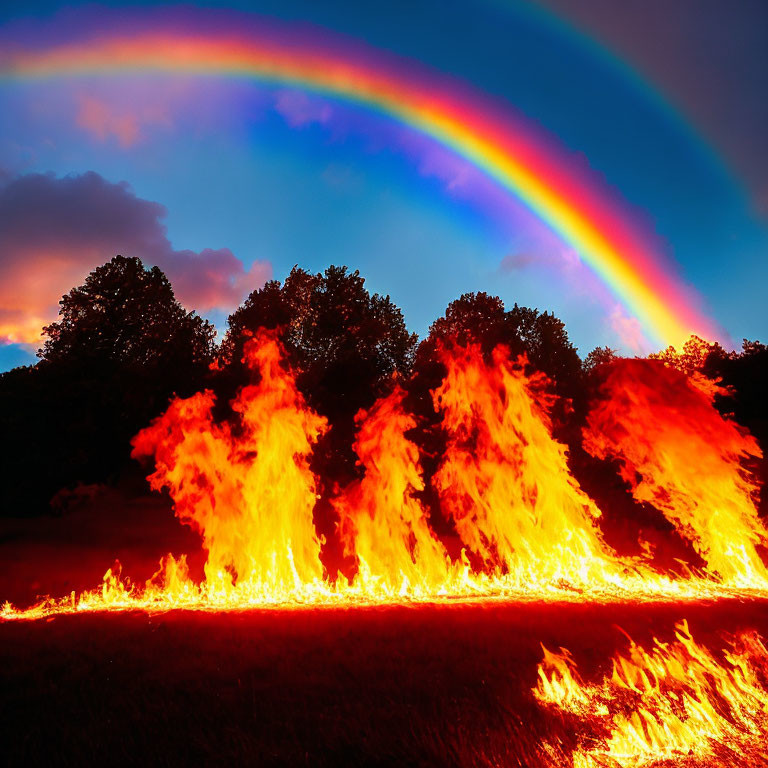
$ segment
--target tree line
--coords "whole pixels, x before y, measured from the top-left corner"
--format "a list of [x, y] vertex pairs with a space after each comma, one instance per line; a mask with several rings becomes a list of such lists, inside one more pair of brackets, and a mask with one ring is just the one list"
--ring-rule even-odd
[[[412, 437], [421, 448], [427, 484], [424, 501], [431, 504], [429, 478], [438, 465], [444, 438], [430, 395], [444, 375], [437, 351], [442, 342], [479, 343], [487, 354], [501, 342], [514, 354], [526, 353], [531, 369], [545, 372], [558, 401], [552, 417], [557, 437], [568, 444], [573, 472], [599, 505], [619, 510], [635, 505], [614, 468], [589, 458], [579, 445], [589, 401], [615, 351], [598, 347], [581, 360], [562, 323], [554, 314], [516, 305], [508, 310], [499, 298], [482, 292], [465, 294], [452, 302], [421, 341], [407, 329], [401, 310], [388, 297], [369, 293], [359, 272], [334, 265], [315, 275], [296, 266], [282, 283], [273, 279], [252, 293], [229, 317], [221, 345], [216, 345], [213, 325], [177, 302], [169, 279], [156, 267], [147, 270], [138, 258], [115, 256], [62, 298], [58, 320], [45, 328], [39, 363], [0, 374], [0, 515], [25, 516], [60, 510], [70, 490], [79, 486], [133, 481], [142, 492], [141, 468], [129, 458], [131, 438], [165, 409], [172, 396], [186, 397], [204, 388], [214, 390], [222, 409], [250, 377], [242, 362], [243, 344], [257, 327], [277, 329], [308, 405], [328, 418], [331, 428], [315, 450], [313, 468], [322, 480], [318, 527], [331, 529], [333, 522], [328, 501], [335, 490], [360, 472], [352, 447], [357, 411], [369, 407], [398, 378], [408, 391], [408, 405], [420, 422]], [[768, 444], [768, 347], [747, 340], [739, 353], [693, 338], [680, 353], [670, 349], [657, 355], [668, 363], [720, 379], [733, 391], [717, 405], [751, 430], [765, 448]], [[650, 514], [648, 510], [632, 509], [632, 514]]]

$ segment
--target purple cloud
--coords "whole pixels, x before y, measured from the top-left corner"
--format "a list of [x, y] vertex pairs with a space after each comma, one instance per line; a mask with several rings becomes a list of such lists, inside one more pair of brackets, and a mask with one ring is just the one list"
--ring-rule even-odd
[[141, 258], [146, 264], [159, 266], [169, 277], [180, 300], [188, 309], [230, 311], [251, 291], [271, 276], [271, 267], [268, 262], [254, 262], [248, 269], [229, 249], [175, 250], [168, 239], [163, 221], [167, 211], [162, 205], [137, 197], [126, 182], [112, 183], [92, 171], [84, 174], [59, 177], [49, 174], [28, 174], [0, 182], [0, 339], [12, 343], [34, 343], [40, 340], [40, 328], [56, 317], [60, 297], [73, 286], [82, 282], [89, 271], [118, 253]]

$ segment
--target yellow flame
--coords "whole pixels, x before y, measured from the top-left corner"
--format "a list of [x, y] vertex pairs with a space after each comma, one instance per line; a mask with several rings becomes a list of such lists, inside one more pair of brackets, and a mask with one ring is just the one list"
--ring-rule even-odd
[[[594, 452], [619, 453], [633, 472], [640, 472], [656, 503], [696, 541], [709, 560], [710, 572], [679, 577], [656, 572], [644, 560], [619, 557], [605, 542], [597, 525], [600, 512], [568, 471], [566, 448], [553, 438], [542, 376], [526, 377], [521, 359], [513, 363], [504, 347], [496, 348], [489, 362], [475, 346], [446, 348], [441, 352], [447, 375], [433, 398], [442, 415], [448, 445], [435, 479], [443, 513], [454, 521], [460, 539], [469, 552], [452, 562], [417, 497], [424, 484], [417, 447], [405, 436], [416, 422], [405, 408], [403, 391], [398, 388], [359, 416], [356, 446], [364, 477], [341, 491], [333, 503], [339, 514], [341, 539], [358, 566], [353, 579], [330, 579], [321, 562], [321, 543], [313, 522], [317, 482], [308, 464], [312, 449], [328, 424], [303, 401], [275, 333], [261, 332], [245, 348], [245, 360], [254, 373], [254, 383], [243, 388], [233, 402], [230, 420], [214, 420], [214, 394], [205, 392], [171, 403], [167, 411], [134, 439], [134, 455], [154, 457], [153, 488], [169, 490], [179, 519], [199, 531], [207, 556], [203, 582], [191, 579], [185, 557], [166, 556], [156, 574], [144, 585], [131, 584], [116, 567], [108, 571], [100, 588], [39, 603], [21, 611], [6, 603], [0, 613], [2, 619], [32, 619], [59, 613], [112, 610], [238, 610], [266, 606], [305, 606], [441, 600], [636, 601], [768, 596], [768, 582], [754, 543], [764, 534], [751, 497], [753, 486], [738, 465], [743, 453], [753, 448], [751, 439], [715, 413], [708, 392], [660, 380], [667, 408], [661, 425], [656, 414], [631, 409], [649, 395], [647, 381], [627, 379], [592, 413], [589, 436]], [[641, 448], [626, 445], [623, 436], [631, 433]], [[695, 447], [696, 461], [686, 461], [686, 449]], [[641, 429], [645, 418], [650, 438]]]
[[717, 755], [722, 760], [726, 755], [746, 757], [749, 765], [765, 765], [768, 758], [768, 676], [768, 652], [755, 632], [744, 632], [736, 637], [720, 659], [694, 640], [685, 620], [676, 625], [676, 641], [667, 644], [656, 640], [649, 651], [631, 641], [628, 653], [614, 656], [612, 673], [599, 684], [585, 684], [578, 675], [574, 661], [566, 649], [554, 654], [544, 649], [544, 659], [538, 669], [538, 681], [533, 693], [538, 701], [582, 718], [581, 739], [572, 757], [574, 766], [615, 766], [619, 768], [639, 768], [667, 760], [678, 765], [704, 760], [708, 766]]

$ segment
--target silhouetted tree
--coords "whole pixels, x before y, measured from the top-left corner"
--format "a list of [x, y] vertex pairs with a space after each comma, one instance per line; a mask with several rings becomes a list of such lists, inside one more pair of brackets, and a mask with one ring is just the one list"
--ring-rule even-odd
[[588, 375], [591, 374], [602, 366], [611, 363], [617, 356], [617, 351], [609, 347], [601, 347], [597, 346], [584, 359], [582, 366], [584, 373]]
[[222, 369], [219, 387], [220, 401], [226, 401], [250, 376], [242, 364], [243, 344], [258, 327], [276, 328], [286, 349], [289, 363], [297, 374], [297, 383], [310, 405], [329, 420], [331, 428], [319, 442], [312, 456], [312, 467], [321, 480], [321, 498], [315, 509], [315, 523], [326, 538], [325, 561], [331, 569], [343, 561], [338, 541], [333, 535], [336, 516], [329, 503], [336, 485], [345, 483], [357, 473], [357, 458], [352, 449], [355, 433], [354, 417], [360, 409], [370, 407], [378, 395], [391, 385], [391, 376], [409, 374], [417, 337], [407, 331], [401, 311], [388, 297], [369, 293], [358, 271], [349, 272], [346, 267], [331, 266], [323, 273], [312, 274], [295, 266], [283, 284], [274, 280], [252, 293], [228, 319], [229, 328], [222, 345]]
[[162, 363], [163, 367], [180, 364], [188, 367], [207, 366], [213, 358], [215, 331], [211, 325], [193, 312], [187, 312], [175, 298], [170, 282], [159, 268], [146, 269], [138, 258], [129, 258], [118, 255], [89, 275], [83, 285], [72, 289], [60, 302], [59, 320], [42, 329], [48, 337], [38, 355], [42, 360], [52, 363], [83, 363], [94, 360], [110, 360], [127, 366], [142, 366]]
[[434, 410], [431, 393], [441, 383], [446, 371], [439, 359], [438, 350], [441, 344], [478, 344], [487, 356], [499, 344], [507, 345], [513, 357], [522, 353], [528, 356], [530, 370], [542, 371], [549, 377], [553, 391], [560, 395], [553, 416], [558, 427], [561, 431], [570, 417], [570, 402], [581, 393], [582, 376], [581, 362], [567, 335], [563, 323], [552, 314], [516, 305], [507, 311], [501, 299], [483, 292], [465, 294], [448, 305], [444, 315], [432, 324], [428, 335], [418, 346], [415, 357], [412, 378], [409, 384], [409, 406], [419, 417], [419, 426], [412, 434], [421, 451], [426, 483], [422, 499], [431, 508], [433, 524], [445, 534], [445, 524], [437, 513], [438, 502], [431, 484], [431, 479], [439, 464], [445, 448], [445, 437], [441, 426], [442, 416]]
[[759, 342], [744, 339], [741, 351], [726, 352], [719, 345], [711, 350], [702, 368], [702, 372], [712, 378], [717, 379], [727, 388], [727, 394], [716, 397], [716, 404], [721, 412], [732, 415], [734, 419], [747, 428], [758, 439], [764, 457], [753, 467], [762, 486], [760, 501], [760, 511], [763, 516], [768, 514], [768, 346]]
[[253, 292], [228, 319], [229, 329], [222, 345], [222, 359], [240, 384], [246, 375], [241, 363], [243, 345], [249, 334], [260, 327], [278, 328], [292, 365], [297, 372], [299, 385], [313, 407], [333, 421], [354, 416], [359, 408], [371, 405], [382, 385], [394, 373], [405, 374], [409, 372], [417, 338], [406, 329], [401, 311], [389, 298], [369, 293], [359, 272], [348, 272], [346, 267], [331, 266], [322, 274], [311, 274], [295, 266], [282, 285], [277, 281], [270, 281], [262, 288]]
[[576, 350], [570, 342], [563, 323], [552, 314], [516, 305], [510, 310], [506, 310], [501, 299], [482, 292], [465, 294], [449, 304], [444, 315], [432, 324], [428, 335], [417, 348], [414, 365], [414, 393], [421, 392], [424, 397], [439, 384], [444, 374], [443, 366], [438, 361], [437, 351], [439, 344], [456, 343], [462, 345], [477, 343], [487, 355], [499, 344], [506, 345], [513, 356], [526, 354], [531, 370], [543, 371], [550, 379], [555, 392], [565, 398], [577, 398], [581, 390], [582, 366]]
[[160, 269], [145, 270], [140, 260], [118, 256], [92, 272], [82, 286], [73, 289], [62, 298], [59, 320], [45, 328], [48, 338], [39, 354], [41, 360], [35, 367], [20, 368], [0, 376], [0, 430], [4, 438], [0, 445], [0, 509], [5, 513], [29, 514], [42, 511], [56, 491], [82, 483], [96, 483], [111, 480], [129, 463], [130, 437], [164, 409], [174, 392], [184, 397], [203, 387], [213, 355], [214, 328], [176, 302], [170, 283]]
[[708, 357], [712, 354], [718, 355], [725, 354], [725, 350], [716, 342], [709, 342], [693, 334], [684, 344], [680, 352], [672, 345], [660, 352], [648, 354], [648, 358], [659, 360], [669, 366], [689, 375], [695, 372], [702, 372]]

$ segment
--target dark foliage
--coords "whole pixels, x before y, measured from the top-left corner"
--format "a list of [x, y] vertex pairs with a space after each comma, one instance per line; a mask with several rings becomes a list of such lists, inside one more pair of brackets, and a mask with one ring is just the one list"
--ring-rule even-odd
[[[763, 488], [768, 489], [768, 346], [759, 342], [744, 339], [741, 352], [728, 353], [719, 345], [714, 345], [701, 367], [705, 375], [719, 379], [729, 393], [717, 398], [716, 403], [721, 412], [730, 414], [756, 437], [762, 449], [763, 457], [757, 464], [755, 470]], [[762, 490], [760, 501], [760, 511], [763, 516], [768, 515], [768, 490]]]
[[[577, 396], [581, 388], [581, 363], [575, 347], [570, 343], [564, 324], [552, 314], [516, 305], [510, 310], [506, 310], [501, 299], [482, 292], [465, 294], [448, 305], [444, 316], [433, 322], [428, 336], [419, 346], [414, 367], [417, 374], [424, 373], [435, 359], [435, 350], [439, 344], [455, 342], [459, 344], [478, 343], [486, 354], [499, 344], [507, 345], [513, 357], [525, 353], [533, 370], [543, 371], [552, 380], [556, 393], [566, 397]], [[442, 365], [433, 372], [432, 380], [438, 374], [434, 387], [442, 377]]]
[[186, 396], [202, 387], [213, 355], [214, 330], [208, 322], [185, 310], [176, 300], [169, 282], [159, 269], [146, 270], [138, 259], [118, 256], [89, 275], [85, 283], [62, 298], [60, 320], [44, 329], [48, 337], [36, 366], [16, 369], [0, 376], [0, 430], [4, 438], [0, 447], [0, 508], [4, 514], [33, 514], [46, 509], [51, 497], [60, 489], [81, 484], [112, 480], [129, 460], [129, 438], [161, 412], [174, 392]]
[[359, 408], [370, 406], [386, 380], [394, 373], [408, 375], [417, 339], [416, 335], [408, 332], [401, 311], [389, 298], [368, 292], [358, 271], [348, 272], [346, 267], [331, 266], [322, 274], [311, 274], [295, 266], [282, 285], [277, 281], [270, 281], [263, 288], [253, 292], [228, 320], [229, 329], [222, 345], [222, 359], [230, 367], [235, 378], [246, 379], [241, 363], [243, 345], [249, 334], [260, 327], [278, 328], [291, 364], [298, 373], [298, 384], [314, 408], [331, 419], [353, 415]]
[[391, 376], [409, 374], [417, 337], [407, 331], [401, 311], [388, 297], [368, 293], [359, 272], [348, 272], [346, 267], [331, 266], [322, 274], [311, 274], [295, 266], [284, 282], [272, 281], [250, 294], [241, 307], [229, 317], [227, 334], [222, 344], [223, 380], [228, 395], [248, 381], [249, 375], [241, 363], [243, 346], [249, 335], [260, 327], [277, 328], [288, 355], [289, 363], [296, 372], [298, 385], [312, 407], [327, 418], [333, 428], [324, 439], [314, 459], [326, 479], [339, 479], [354, 471], [355, 457], [350, 448], [354, 433], [354, 417], [361, 408], [368, 408], [389, 384]]

